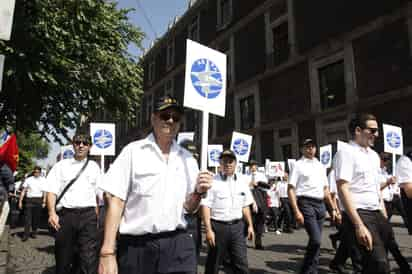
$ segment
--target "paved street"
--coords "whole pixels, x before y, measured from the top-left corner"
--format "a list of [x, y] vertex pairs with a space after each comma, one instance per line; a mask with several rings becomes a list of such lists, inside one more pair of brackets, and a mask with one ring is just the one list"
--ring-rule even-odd
[[[251, 273], [274, 273], [278, 274], [291, 273], [296, 273], [304, 254], [304, 249], [307, 239], [305, 232], [301, 229], [292, 234], [275, 235], [273, 232], [265, 233], [264, 242], [267, 249], [263, 251], [259, 251], [249, 248], [248, 253]], [[48, 235], [46, 230], [42, 230], [37, 239], [30, 239], [26, 242], [22, 242], [20, 236], [21, 236], [22, 228], [11, 229], [10, 244], [10, 248], [9, 273], [15, 274], [19, 273], [30, 274], [54, 274], [53, 242], [52, 238]], [[396, 237], [402, 252], [412, 264], [412, 236], [409, 236], [404, 228], [399, 228], [400, 217], [394, 216], [393, 220]], [[327, 266], [334, 253], [328, 238], [327, 237], [332, 230], [331, 228], [325, 227], [321, 253], [321, 269], [320, 273], [330, 273]], [[203, 273], [203, 267], [206, 254], [202, 252], [200, 260], [199, 273]], [[397, 273], [398, 268], [390, 256], [393, 273]]]

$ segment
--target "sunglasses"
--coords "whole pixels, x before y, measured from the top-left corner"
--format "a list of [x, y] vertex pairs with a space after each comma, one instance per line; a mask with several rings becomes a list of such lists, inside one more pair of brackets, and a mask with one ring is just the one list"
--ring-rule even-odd
[[363, 128], [369, 130], [370, 134], [375, 134], [379, 132], [379, 129], [377, 128], [373, 128], [365, 127], [367, 128]]
[[73, 142], [75, 144], [73, 145], [80, 146], [82, 143], [84, 146], [88, 146], [91, 144], [87, 141], [82, 141], [78, 140]]
[[182, 116], [182, 115], [177, 113], [171, 112], [161, 112], [159, 115], [160, 119], [164, 121], [167, 121], [172, 118], [174, 122], [179, 122], [181, 120]]

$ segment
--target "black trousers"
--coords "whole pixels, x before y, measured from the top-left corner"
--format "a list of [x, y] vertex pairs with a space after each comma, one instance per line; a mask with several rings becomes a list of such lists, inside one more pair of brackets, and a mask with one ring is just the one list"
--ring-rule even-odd
[[169, 273], [192, 274], [196, 273], [196, 257], [194, 241], [189, 233], [184, 230], [175, 230], [177, 231], [166, 232], [155, 234], [148, 234], [140, 236], [126, 235], [120, 235], [118, 251], [118, 264], [119, 274], [152, 274]]
[[24, 217], [24, 237], [28, 237], [30, 233], [30, 228], [32, 232], [32, 233], [36, 234], [41, 218], [42, 208], [42, 204], [43, 198], [27, 198], [27, 196], [25, 200]]
[[278, 220], [280, 212], [280, 209], [277, 207], [270, 207], [271, 219], [270, 224], [275, 231], [277, 231], [279, 229], [278, 224]]
[[209, 247], [206, 263], [205, 274], [219, 274], [219, 268], [224, 258], [229, 256], [231, 265], [234, 273], [239, 274], [245, 274], [249, 273], [248, 266], [246, 241], [243, 234], [244, 226], [244, 222], [241, 220], [230, 223], [225, 223], [212, 220], [211, 222], [213, 230], [215, 234], [215, 247]]
[[305, 197], [298, 197], [298, 205], [299, 209], [304, 217], [304, 226], [307, 233], [309, 237], [308, 245], [307, 245], [303, 263], [301, 268], [300, 273], [304, 274], [308, 273], [313, 274], [319, 273], [318, 272], [319, 259], [323, 224], [326, 212], [325, 206], [323, 200], [319, 200], [311, 198]]
[[[56, 274], [69, 274], [73, 273], [90, 274], [97, 273], [98, 259], [98, 243], [97, 220], [96, 212], [94, 207], [89, 208], [69, 209], [64, 208], [58, 212], [59, 217], [59, 221], [61, 228], [56, 232], [55, 239], [55, 247], [56, 269]], [[74, 265], [77, 269], [74, 269]]]
[[194, 241], [196, 249], [196, 254], [198, 258], [200, 254], [200, 249], [202, 244], [201, 225], [201, 220], [200, 216], [196, 213], [197, 214], [189, 214], [185, 215], [185, 218], [188, 224], [187, 225], [187, 230], [188, 232], [192, 237]]
[[281, 207], [281, 214], [279, 220], [279, 227], [282, 227], [282, 221], [283, 223], [283, 230], [286, 231], [291, 231], [291, 225], [293, 221], [292, 209], [291, 208], [288, 198], [280, 198], [282, 206]]
[[363, 222], [370, 232], [373, 239], [373, 248], [370, 252], [363, 246], [360, 245], [356, 239], [355, 229], [346, 215], [343, 220], [348, 229], [346, 237], [348, 242], [348, 246], [356, 246], [360, 253], [362, 272], [364, 274], [386, 274], [390, 272], [387, 253], [387, 248], [392, 236], [393, 231], [388, 221], [379, 210], [368, 210], [358, 209], [358, 213]]
[[409, 235], [412, 235], [412, 198], [408, 198], [404, 190], [401, 187], [401, 197], [403, 206], [405, 210], [407, 222], [407, 227]]
[[401, 199], [399, 195], [394, 195], [392, 201], [386, 201], [384, 202], [388, 217], [388, 219], [389, 223], [393, 214], [394, 209], [396, 209], [400, 214], [403, 220], [406, 227], [408, 227], [408, 223], [406, 213], [402, 203]]

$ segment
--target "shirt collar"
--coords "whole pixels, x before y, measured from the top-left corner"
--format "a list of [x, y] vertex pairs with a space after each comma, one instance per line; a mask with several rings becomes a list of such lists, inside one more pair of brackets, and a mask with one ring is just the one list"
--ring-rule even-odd
[[[160, 148], [156, 142], [153, 132], [152, 131], [143, 141], [143, 146], [150, 146], [157, 151], [162, 158], [163, 158], [163, 154], [160, 149]], [[173, 138], [169, 153], [169, 157], [178, 154], [182, 149]]]
[[87, 157], [79, 161], [80, 160], [76, 160], [73, 156], [73, 158], [71, 158], [71, 162], [72, 164], [81, 163], [85, 163], [87, 159]]
[[316, 157], [314, 157], [311, 159], [307, 158], [303, 156], [302, 157], [301, 159], [305, 162], [314, 163], [312, 162], [317, 162], [318, 161]]
[[369, 153], [371, 150], [371, 148], [370, 147], [366, 147], [366, 148], [361, 146], [352, 140], [348, 143], [355, 148], [356, 148], [360, 151], [365, 153]]

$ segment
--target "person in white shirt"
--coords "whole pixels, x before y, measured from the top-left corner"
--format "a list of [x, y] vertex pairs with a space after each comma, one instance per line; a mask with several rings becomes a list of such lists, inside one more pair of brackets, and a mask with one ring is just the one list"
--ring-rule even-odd
[[[174, 97], [167, 95], [155, 100], [154, 112], [151, 116], [151, 124], [154, 131], [145, 138], [128, 144], [120, 153], [105, 175], [101, 188], [105, 193], [107, 204], [103, 243], [100, 253], [99, 274], [119, 273], [123, 274], [186, 273], [194, 273], [196, 269], [196, 253], [194, 241], [187, 229], [186, 213], [192, 213], [198, 209], [201, 197], [210, 188], [212, 180], [212, 174], [207, 171], [199, 172], [197, 162], [191, 153], [176, 143], [175, 139], [180, 127], [184, 114], [184, 110]], [[120, 233], [118, 245], [116, 243], [118, 232]]]
[[247, 183], [247, 177], [239, 174], [235, 174], [236, 166], [236, 157], [233, 151], [229, 150], [224, 150], [220, 156], [220, 160], [221, 172], [215, 176], [211, 187], [206, 198], [202, 199], [201, 204], [202, 215], [206, 230], [206, 237], [209, 247], [205, 269], [205, 274], [218, 274], [220, 265], [225, 257], [229, 255], [231, 265], [234, 273], [241, 274], [245, 274], [249, 273], [248, 267], [246, 242], [244, 236], [244, 218], [248, 227], [248, 239], [251, 240], [254, 235], [253, 225], [250, 210], [250, 206], [253, 202], [253, 198]]
[[268, 197], [269, 197], [268, 202], [268, 206], [270, 210], [271, 217], [271, 228], [277, 235], [281, 234], [280, 229], [278, 225], [278, 220], [280, 213], [280, 204], [281, 206], [280, 197], [280, 193], [279, 188], [280, 182], [276, 181], [272, 179], [270, 184], [270, 188], [267, 193]]
[[[62, 274], [77, 273], [76, 271], [80, 271], [80, 273], [97, 273], [98, 222], [97, 218], [98, 212], [97, 208], [98, 190], [98, 185], [100, 184], [101, 174], [100, 168], [95, 162], [88, 159], [88, 155], [92, 144], [91, 137], [85, 134], [76, 134], [72, 141], [75, 153], [73, 158], [69, 159], [64, 159], [56, 163], [50, 171], [44, 189], [47, 193], [47, 202], [49, 218], [48, 220], [49, 224], [55, 231], [55, 247], [56, 273]], [[66, 188], [67, 192], [63, 192]], [[69, 188], [68, 186], [73, 181]]]
[[349, 124], [349, 129], [352, 136], [352, 140], [349, 146], [337, 152], [335, 156], [336, 165], [335, 166], [336, 178], [340, 200], [342, 202], [344, 211], [343, 216], [343, 226], [345, 237], [345, 241], [350, 245], [356, 245], [361, 255], [362, 273], [378, 274], [389, 273], [389, 266], [387, 257], [386, 244], [391, 239], [391, 227], [387, 219], [380, 193], [379, 171], [380, 167], [380, 162], [379, 155], [372, 149], [379, 130], [377, 121], [375, 116], [371, 114], [357, 114]]
[[397, 180], [399, 184], [401, 191], [401, 195], [402, 203], [406, 213], [407, 225], [409, 235], [412, 235], [412, 150], [403, 156], [399, 159], [396, 165], [396, 172]]
[[19, 208], [23, 210], [23, 200], [24, 202], [24, 233], [22, 241], [27, 241], [28, 237], [36, 238], [37, 231], [41, 217], [42, 208], [45, 208], [46, 197], [43, 193], [43, 189], [45, 182], [45, 178], [41, 176], [41, 168], [37, 165], [33, 170], [31, 177], [27, 178], [23, 184], [23, 190], [19, 198]]
[[266, 178], [265, 174], [258, 171], [258, 162], [254, 160], [250, 160], [249, 163], [250, 176], [249, 177], [249, 186], [251, 190], [256, 206], [253, 211], [252, 214], [255, 236], [255, 248], [259, 250], [263, 250], [262, 237], [264, 232], [265, 226], [266, 217], [269, 211], [267, 204], [267, 193], [266, 193], [269, 188], [267, 177]]
[[326, 213], [324, 199], [333, 210], [332, 218], [334, 221], [336, 210], [331, 201], [326, 173], [326, 168], [316, 159], [316, 143], [311, 139], [305, 139], [301, 146], [302, 158], [296, 162], [292, 170], [289, 180], [288, 196], [295, 216], [296, 222], [300, 225], [304, 225], [306, 231], [309, 237], [309, 239], [300, 273], [318, 273], [318, 268], [323, 224]]
[[278, 183], [279, 193], [281, 205], [281, 211], [280, 216], [278, 221], [279, 225], [279, 228], [282, 228], [282, 232], [289, 233], [293, 233], [292, 224], [294, 224], [295, 223], [291, 207], [288, 196], [288, 174], [289, 173], [285, 172], [284, 177], [280, 179]]

